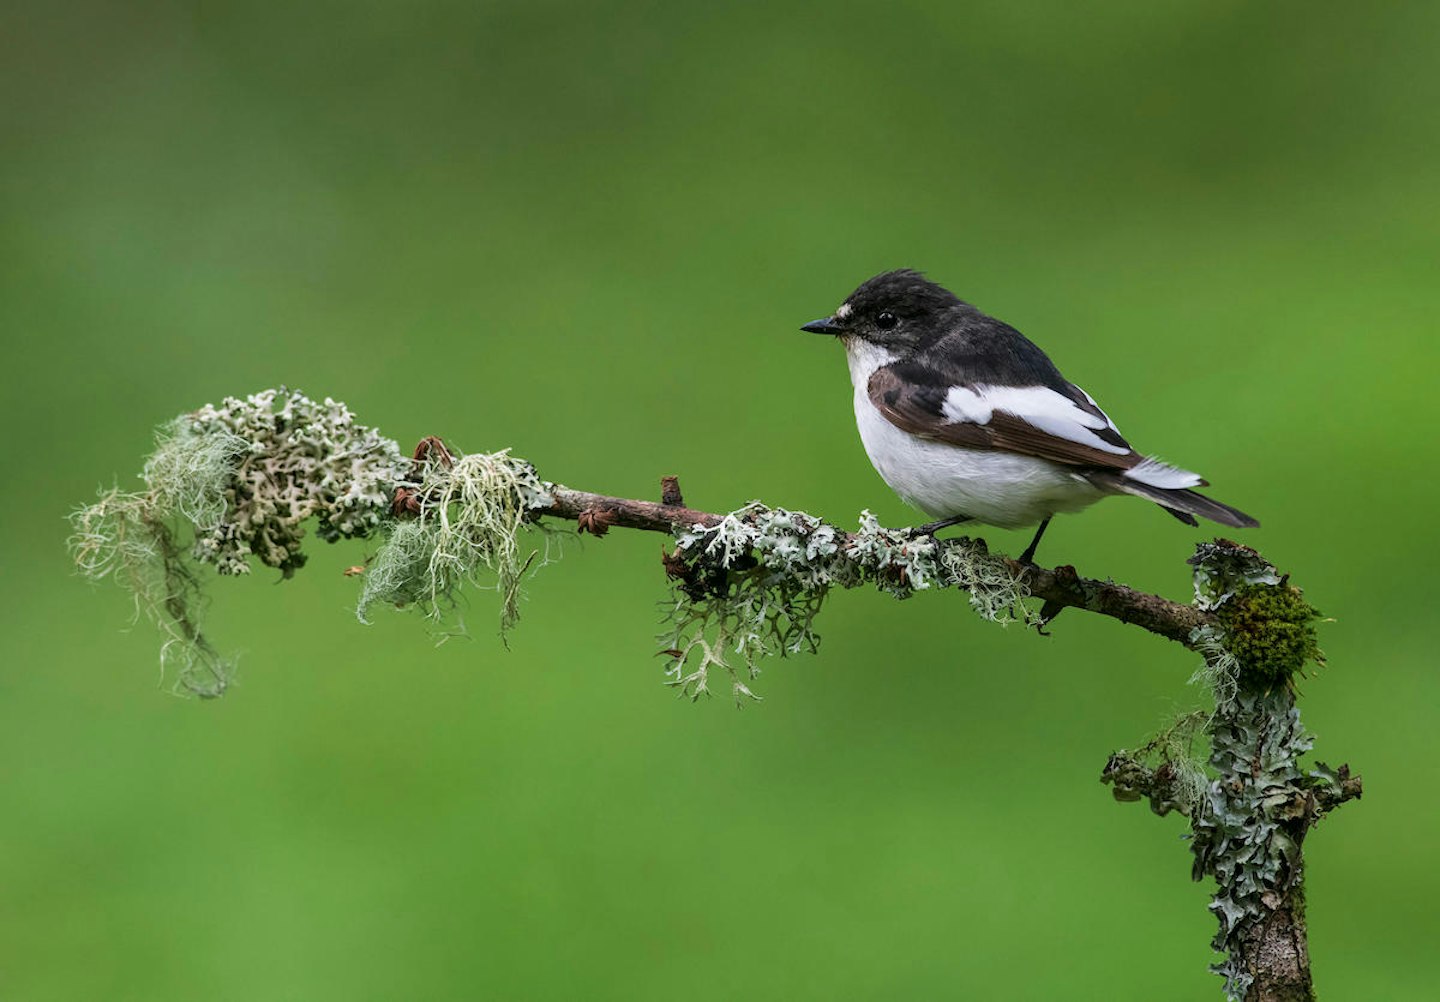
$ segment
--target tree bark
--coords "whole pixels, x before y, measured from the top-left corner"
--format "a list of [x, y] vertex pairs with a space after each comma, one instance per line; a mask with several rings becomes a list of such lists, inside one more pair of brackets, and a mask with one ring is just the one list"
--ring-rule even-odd
[[[1080, 577], [1073, 566], [1046, 568], [1006, 559], [1011, 572], [1033, 596], [1045, 602], [1047, 621], [1066, 608], [1080, 609], [1126, 622], [1193, 649], [1193, 635], [1198, 628], [1217, 623], [1214, 617], [1192, 605], [1182, 604], [1114, 582]], [[716, 525], [724, 516], [687, 507], [605, 495], [557, 486], [553, 490], [554, 504], [534, 510], [536, 515], [579, 521], [582, 531], [604, 530], [613, 526], [672, 534], [677, 526]]]
[[1315, 998], [1311, 976], [1303, 888], [1303, 874], [1297, 872], [1294, 881], [1268, 919], [1247, 933], [1239, 944], [1240, 961], [1254, 978], [1245, 997], [1246, 1002], [1312, 1002]]

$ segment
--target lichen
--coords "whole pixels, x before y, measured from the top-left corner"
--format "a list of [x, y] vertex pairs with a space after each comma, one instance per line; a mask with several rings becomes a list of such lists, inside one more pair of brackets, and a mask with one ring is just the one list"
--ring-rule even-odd
[[199, 571], [176, 540], [165, 510], [147, 493], [123, 492], [117, 488], [104, 491], [96, 502], [73, 513], [69, 545], [78, 571], [93, 582], [111, 580], [131, 592], [136, 618], [149, 620], [161, 632], [160, 665], [162, 679], [173, 676], [179, 689], [209, 699], [223, 694], [233, 677], [234, 661], [219, 654], [204, 635], [201, 626], [204, 598]]
[[1279, 907], [1302, 891], [1299, 840], [1309, 822], [1306, 788], [1322, 781], [1300, 767], [1299, 760], [1314, 744], [1301, 723], [1290, 679], [1309, 661], [1320, 658], [1312, 623], [1318, 616], [1299, 591], [1253, 550], [1222, 541], [1200, 545], [1194, 558], [1197, 606], [1215, 613], [1219, 625], [1202, 627], [1189, 639], [1206, 660], [1197, 677], [1212, 688], [1216, 704], [1204, 727], [1210, 746], [1208, 763], [1212, 776], [1191, 815], [1195, 880], [1213, 875], [1218, 887], [1210, 905], [1220, 924], [1212, 945], [1226, 957], [1211, 968], [1225, 979], [1226, 997], [1242, 1000], [1253, 980], [1242, 947], [1247, 937]]
[[203, 533], [213, 531], [223, 523], [230, 503], [228, 489], [239, 463], [251, 448], [251, 441], [224, 428], [199, 428], [190, 416], [180, 416], [157, 432], [155, 449], [145, 462], [141, 476], [147, 486], [150, 506], [157, 515], [182, 518]]
[[1194, 568], [1193, 579], [1196, 606], [1203, 611], [1213, 611], [1230, 599], [1240, 587], [1262, 584], [1280, 584], [1281, 576], [1274, 566], [1269, 564], [1256, 550], [1224, 540], [1197, 544], [1196, 552], [1187, 562]]
[[530, 518], [531, 510], [551, 503], [550, 486], [540, 480], [531, 464], [503, 452], [463, 455], [451, 462], [428, 462], [416, 488], [419, 510], [415, 517], [393, 524], [384, 543], [369, 563], [356, 616], [365, 623], [370, 609], [377, 603], [419, 608], [428, 618], [442, 619], [455, 609], [459, 591], [464, 584], [483, 585], [482, 578], [492, 575], [501, 600], [500, 624], [502, 635], [518, 621], [520, 580], [541, 551], [521, 546], [521, 536], [535, 527]]
[[816, 651], [820, 640], [813, 624], [831, 588], [870, 585], [900, 600], [931, 588], [958, 587], [969, 591], [971, 606], [984, 618], [1003, 623], [1017, 618], [1034, 623], [1034, 615], [1022, 602], [1028, 593], [1000, 558], [990, 555], [981, 540], [962, 539], [939, 541], [932, 536], [882, 527], [869, 511], [861, 512], [859, 530], [846, 537], [813, 515], [752, 503], [711, 525], [684, 529], [666, 565], [676, 582], [669, 632], [664, 637], [668, 683], [694, 699], [709, 692], [709, 672], [716, 667], [727, 671], [736, 700], [757, 698], [748, 683], [758, 676], [762, 658]]
[[1218, 885], [1209, 907], [1220, 925], [1211, 945], [1226, 956], [1211, 969], [1225, 979], [1226, 996], [1236, 1000], [1243, 998], [1253, 977], [1244, 964], [1243, 941], [1301, 886], [1300, 849], [1295, 804], [1305, 802], [1305, 776], [1298, 759], [1313, 746], [1288, 690], [1279, 688], [1268, 691], [1242, 689], [1225, 713], [1214, 715], [1208, 729], [1211, 751], [1209, 762], [1216, 775], [1192, 819], [1193, 876], [1197, 881], [1211, 875]]
[[326, 542], [371, 535], [387, 516], [394, 485], [403, 478], [409, 466], [395, 442], [358, 423], [344, 404], [329, 398], [320, 403], [293, 391], [270, 389], [243, 399], [228, 398], [218, 407], [208, 405], [181, 420], [190, 435], [202, 440], [216, 435], [248, 442], [225, 487], [226, 518], [196, 536], [196, 556], [224, 574], [247, 574], [252, 553], [264, 565], [280, 569], [287, 577], [305, 563], [301, 545], [306, 520], [316, 518], [316, 534]]
[[356, 423], [345, 405], [329, 399], [321, 403], [283, 388], [223, 402], [174, 419], [159, 430], [155, 448], [143, 467], [144, 491], [102, 490], [98, 501], [73, 513], [70, 546], [77, 569], [90, 580], [114, 580], [132, 592], [138, 616], [151, 620], [162, 631], [161, 677], [173, 674], [180, 688], [207, 698], [223, 694], [233, 676], [233, 660], [219, 655], [201, 630], [203, 606], [202, 565], [210, 564], [221, 574], [249, 573], [249, 554], [288, 576], [305, 561], [300, 548], [304, 520], [314, 517], [322, 540], [369, 535], [388, 511], [389, 489], [407, 467], [395, 443]]
[[1117, 801], [1136, 801], [1146, 797], [1153, 812], [1162, 816], [1174, 811], [1186, 816], [1194, 815], [1209, 782], [1209, 775], [1194, 748], [1210, 717], [1205, 711], [1195, 711], [1178, 717], [1150, 740], [1134, 750], [1121, 750], [1112, 754], [1102, 774], [1102, 782], [1110, 785]]
[[1222, 711], [1232, 702], [1238, 691], [1238, 682], [1241, 665], [1227, 646], [1224, 632], [1218, 627], [1207, 625], [1196, 629], [1190, 636], [1191, 647], [1202, 655], [1202, 661], [1189, 680], [1190, 684], [1197, 685], [1208, 691], [1217, 710]]

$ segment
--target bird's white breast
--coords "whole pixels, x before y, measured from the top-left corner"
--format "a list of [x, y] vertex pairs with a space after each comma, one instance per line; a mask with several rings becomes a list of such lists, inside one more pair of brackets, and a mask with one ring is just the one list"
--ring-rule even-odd
[[892, 425], [869, 399], [868, 380], [877, 369], [897, 360], [893, 354], [860, 338], [847, 338], [847, 354], [854, 390], [854, 410], [862, 443], [877, 472], [902, 499], [935, 519], [964, 515], [984, 523], [1011, 529], [1033, 524], [1054, 513], [1077, 511], [1103, 496], [1103, 492], [1064, 466], [1045, 460], [997, 450], [972, 449], [921, 438]]

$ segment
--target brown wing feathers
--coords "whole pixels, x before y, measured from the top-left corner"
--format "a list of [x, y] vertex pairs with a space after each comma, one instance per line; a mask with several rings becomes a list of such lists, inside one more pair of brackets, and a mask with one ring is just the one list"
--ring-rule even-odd
[[[1121, 471], [1135, 467], [1144, 458], [1132, 450], [1125, 454], [1112, 453], [1051, 434], [1006, 411], [994, 410], [986, 424], [949, 420], [944, 414], [944, 403], [950, 387], [915, 383], [905, 379], [890, 365], [877, 370], [868, 381], [868, 394], [873, 404], [892, 424], [912, 434], [929, 439], [972, 448], [1008, 451], [1045, 459], [1063, 464]], [[1128, 443], [1110, 428], [1104, 439], [1128, 450]], [[1098, 413], [1094, 405], [1076, 401], [1076, 405], [1089, 412]]]

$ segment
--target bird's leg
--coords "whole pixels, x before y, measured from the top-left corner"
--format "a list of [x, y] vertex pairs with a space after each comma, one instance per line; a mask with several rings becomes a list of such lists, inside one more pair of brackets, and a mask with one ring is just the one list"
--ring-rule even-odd
[[965, 515], [958, 515], [917, 526], [911, 530], [912, 535], [926, 535], [933, 536], [942, 529], [971, 520], [971, 516]]
[[1048, 516], [1040, 522], [1035, 534], [1030, 543], [1019, 558], [1019, 562], [1025, 564], [1033, 564], [1033, 560], [1037, 547], [1049, 524], [1052, 516]]

